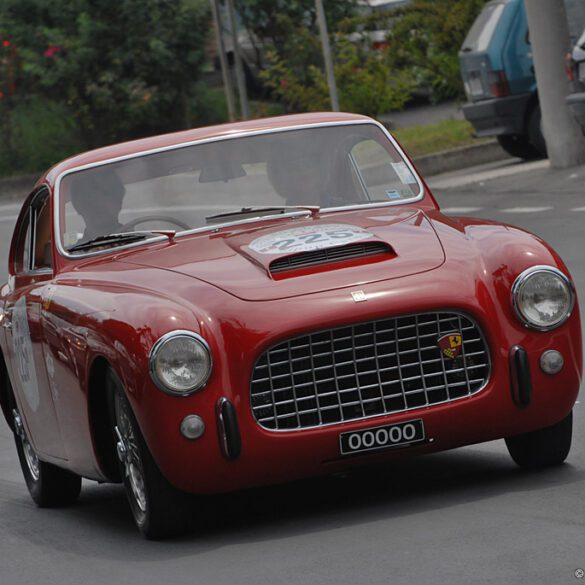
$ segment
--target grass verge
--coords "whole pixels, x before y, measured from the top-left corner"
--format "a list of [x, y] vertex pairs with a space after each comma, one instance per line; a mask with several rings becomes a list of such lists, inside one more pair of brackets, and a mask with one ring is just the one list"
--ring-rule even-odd
[[485, 142], [487, 139], [478, 139], [473, 137], [473, 129], [470, 123], [465, 120], [447, 120], [434, 124], [413, 126], [408, 128], [398, 129], [392, 133], [411, 157], [417, 157], [459, 147]]

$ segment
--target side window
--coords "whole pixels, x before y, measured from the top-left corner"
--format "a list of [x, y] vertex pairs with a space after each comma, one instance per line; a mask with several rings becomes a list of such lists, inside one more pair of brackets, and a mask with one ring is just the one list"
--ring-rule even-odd
[[416, 179], [404, 162], [395, 162], [388, 151], [377, 141], [368, 139], [357, 143], [351, 150], [350, 157], [357, 173], [361, 180], [370, 200], [375, 201], [390, 201], [411, 198], [415, 194], [417, 186]]
[[33, 200], [21, 225], [16, 246], [15, 263], [15, 269], [17, 273], [24, 273], [52, 268], [52, 255], [50, 209], [48, 192], [43, 189]]
[[17, 273], [27, 272], [30, 264], [30, 243], [31, 235], [30, 224], [31, 208], [29, 207], [26, 215], [21, 224], [16, 246], [15, 261], [14, 266]]
[[51, 234], [50, 211], [49, 199], [46, 195], [37, 208], [33, 206], [34, 218], [34, 248], [32, 260], [32, 270], [38, 270], [47, 269], [52, 267], [52, 249]]

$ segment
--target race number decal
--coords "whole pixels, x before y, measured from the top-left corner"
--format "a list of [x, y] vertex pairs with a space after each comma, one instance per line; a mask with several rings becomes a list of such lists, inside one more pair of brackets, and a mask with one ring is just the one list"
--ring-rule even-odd
[[18, 374], [20, 378], [24, 395], [30, 407], [33, 411], [37, 411], [40, 401], [36, 376], [31, 338], [28, 322], [25, 297], [21, 297], [14, 306], [12, 317], [12, 335], [14, 356], [16, 361]]
[[322, 225], [300, 227], [282, 231], [263, 236], [252, 241], [249, 248], [255, 252], [262, 254], [275, 254], [305, 252], [343, 245], [373, 237], [371, 233], [361, 228], [355, 226], [342, 224], [320, 224]]

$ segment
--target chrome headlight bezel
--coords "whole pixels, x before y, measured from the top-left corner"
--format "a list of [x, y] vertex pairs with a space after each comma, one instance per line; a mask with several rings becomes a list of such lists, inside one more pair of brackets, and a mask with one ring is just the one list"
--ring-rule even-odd
[[[571, 316], [575, 302], [575, 292], [574, 287], [570, 279], [561, 271], [553, 266], [543, 265], [537, 265], [529, 268], [523, 271], [516, 279], [512, 287], [512, 304], [517, 317], [522, 324], [529, 328], [541, 331], [548, 331], [560, 327]], [[562, 318], [549, 325], [543, 325], [533, 321], [523, 313], [519, 301], [519, 295], [524, 285], [535, 275], [541, 273], [551, 273], [557, 277], [566, 287], [569, 299], [569, 305]]]
[[[213, 367], [213, 363], [211, 351], [208, 343], [202, 336], [194, 332], [186, 330], [176, 330], [166, 334], [159, 338], [152, 348], [149, 355], [149, 372], [152, 380], [157, 387], [163, 392], [172, 396], [185, 397], [191, 395], [205, 387], [211, 374]], [[184, 390], [178, 390], [171, 387], [162, 380], [158, 374], [157, 369], [157, 360], [161, 352], [168, 343], [180, 338], [189, 338], [197, 342], [204, 350], [207, 355], [207, 366], [203, 376], [196, 384]]]

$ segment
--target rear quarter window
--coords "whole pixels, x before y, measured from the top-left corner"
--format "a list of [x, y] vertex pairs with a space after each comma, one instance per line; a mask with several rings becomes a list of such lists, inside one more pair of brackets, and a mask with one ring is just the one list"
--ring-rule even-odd
[[473, 24], [462, 46], [462, 51], [467, 52], [483, 52], [488, 50], [491, 41], [505, 8], [505, 3], [502, 2], [498, 3], [490, 3], [486, 5]]

